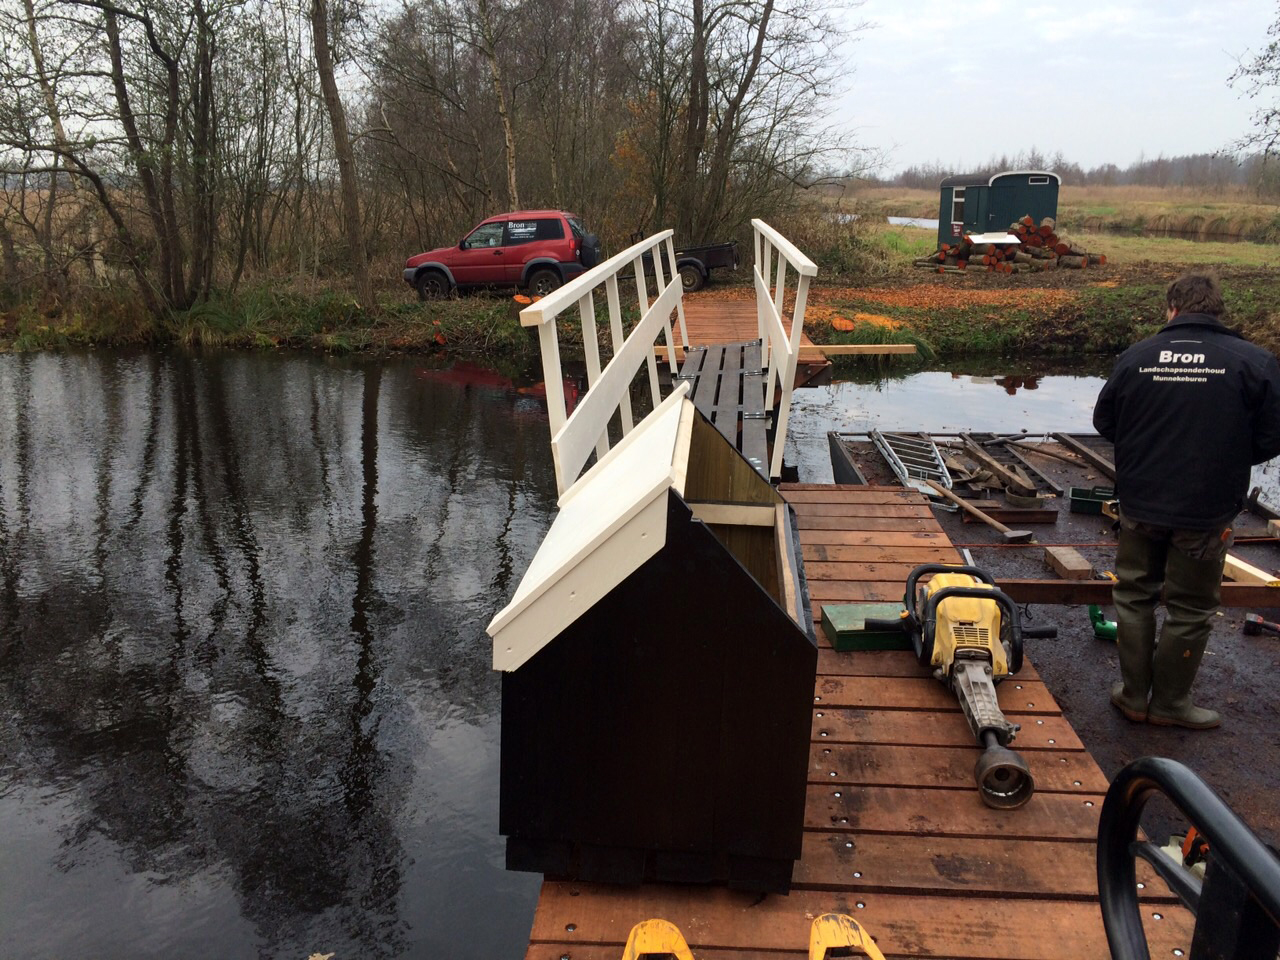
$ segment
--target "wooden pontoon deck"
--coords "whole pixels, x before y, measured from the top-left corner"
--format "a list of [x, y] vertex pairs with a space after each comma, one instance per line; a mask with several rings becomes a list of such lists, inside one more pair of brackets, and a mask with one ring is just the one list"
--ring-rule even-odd
[[[671, 886], [622, 887], [550, 881], [543, 884], [526, 955], [530, 960], [601, 960], [620, 957], [629, 931], [639, 921], [660, 916], [680, 926], [696, 957], [749, 960], [805, 956], [811, 919], [825, 912], [847, 912], [864, 924], [888, 957], [1009, 958], [1101, 958], [1109, 956], [1096, 895], [1094, 841], [1106, 780], [1030, 664], [998, 688], [1003, 710], [1024, 727], [1014, 744], [1033, 768], [1038, 792], [1025, 808], [995, 811], [981, 804], [971, 776], [977, 749], [955, 699], [905, 652], [836, 653], [818, 630], [820, 651], [815, 693], [804, 848], [790, 896], [752, 896], [714, 888]], [[960, 559], [921, 496], [895, 488], [792, 484], [780, 488], [797, 512], [814, 618], [820, 620], [823, 603], [852, 600], [901, 600], [906, 573], [916, 564]], [[1187, 955], [1194, 922], [1140, 861], [1139, 874], [1150, 892], [1147, 928], [1153, 957]], [[747, 769], [725, 791], [753, 790], [751, 770]]]

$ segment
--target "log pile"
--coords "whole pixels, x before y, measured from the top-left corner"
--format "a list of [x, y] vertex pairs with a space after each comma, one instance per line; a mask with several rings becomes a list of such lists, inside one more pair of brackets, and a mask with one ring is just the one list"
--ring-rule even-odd
[[916, 266], [933, 269], [940, 273], [975, 272], [1015, 273], [1040, 271], [1060, 268], [1079, 269], [1106, 264], [1106, 256], [1075, 249], [1072, 244], [1057, 233], [1055, 220], [1045, 217], [1038, 226], [1032, 217], [1026, 216], [1010, 225], [1009, 234], [1017, 238], [1017, 243], [978, 243], [967, 235], [955, 244], [944, 243], [934, 255], [913, 261]]

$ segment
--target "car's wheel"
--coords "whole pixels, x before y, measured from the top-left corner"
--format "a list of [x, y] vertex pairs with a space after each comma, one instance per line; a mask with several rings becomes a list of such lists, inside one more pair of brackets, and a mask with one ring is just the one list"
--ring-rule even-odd
[[528, 291], [535, 296], [545, 296], [561, 286], [562, 281], [558, 273], [549, 269], [538, 269], [531, 274], [528, 281]]
[[450, 289], [448, 278], [441, 271], [432, 269], [424, 271], [417, 278], [416, 287], [420, 301], [438, 299], [447, 295]]
[[693, 292], [699, 290], [703, 287], [705, 281], [701, 270], [696, 266], [692, 264], [685, 264], [679, 268], [680, 275], [682, 286], [684, 292]]

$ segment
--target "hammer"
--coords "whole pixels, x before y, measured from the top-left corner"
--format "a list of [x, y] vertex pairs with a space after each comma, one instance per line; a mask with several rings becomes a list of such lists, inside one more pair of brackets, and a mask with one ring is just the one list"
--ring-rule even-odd
[[1254, 486], [1246, 499], [1245, 505], [1248, 510], [1265, 519], [1280, 519], [1280, 513], [1261, 499], [1261, 487]]
[[1269, 633], [1280, 635], [1280, 625], [1263, 619], [1260, 615], [1253, 613], [1247, 613], [1244, 618], [1243, 633], [1247, 636], [1254, 636]]
[[931, 480], [926, 480], [929, 486], [939, 494], [949, 500], [995, 529], [1001, 532], [1007, 541], [1015, 543], [1024, 543], [1033, 540], [1033, 532], [1028, 530], [1013, 530], [996, 520], [961, 498], [948, 489]]

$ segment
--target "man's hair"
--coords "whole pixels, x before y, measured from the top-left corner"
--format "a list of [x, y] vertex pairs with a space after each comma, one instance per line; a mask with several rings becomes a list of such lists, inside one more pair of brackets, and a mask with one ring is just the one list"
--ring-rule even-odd
[[1167, 288], [1166, 299], [1168, 307], [1180, 313], [1197, 313], [1219, 318], [1226, 312], [1219, 281], [1213, 274], [1202, 272], [1189, 272], [1182, 275]]

